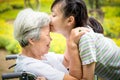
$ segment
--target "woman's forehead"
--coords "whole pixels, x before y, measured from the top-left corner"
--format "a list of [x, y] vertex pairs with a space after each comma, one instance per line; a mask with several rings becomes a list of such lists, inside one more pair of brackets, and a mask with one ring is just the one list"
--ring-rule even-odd
[[41, 28], [42, 29], [40, 30], [44, 32], [45, 31], [50, 31], [50, 25], [48, 24], [46, 25], [45, 25]]

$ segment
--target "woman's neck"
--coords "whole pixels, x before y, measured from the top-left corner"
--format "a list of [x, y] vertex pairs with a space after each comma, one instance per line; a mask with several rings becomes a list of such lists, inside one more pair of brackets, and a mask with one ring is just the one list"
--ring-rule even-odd
[[36, 50], [26, 47], [22, 49], [22, 55], [23, 55], [37, 59], [41, 59], [41, 56], [40, 55], [36, 55], [38, 54]]

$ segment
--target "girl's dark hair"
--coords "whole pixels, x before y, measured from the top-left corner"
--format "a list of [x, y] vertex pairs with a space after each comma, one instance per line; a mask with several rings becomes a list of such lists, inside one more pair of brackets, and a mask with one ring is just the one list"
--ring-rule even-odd
[[95, 32], [104, 34], [104, 30], [102, 26], [95, 18], [91, 17], [89, 17], [89, 23], [88, 24], [94, 31]]
[[97, 30], [100, 29], [102, 30], [103, 29], [100, 23], [99, 24], [97, 20], [96, 22], [96, 20], [92, 18], [88, 18], [88, 15], [86, 5], [84, 1], [82, 0], [54, 0], [53, 5], [52, 3], [51, 9], [52, 11], [52, 9], [56, 4], [61, 3], [62, 3], [61, 6], [61, 10], [63, 13], [64, 17], [74, 16], [75, 20], [75, 27], [86, 27], [88, 25], [92, 28], [93, 28], [94, 31], [98, 33], [104, 32], [102, 31]]

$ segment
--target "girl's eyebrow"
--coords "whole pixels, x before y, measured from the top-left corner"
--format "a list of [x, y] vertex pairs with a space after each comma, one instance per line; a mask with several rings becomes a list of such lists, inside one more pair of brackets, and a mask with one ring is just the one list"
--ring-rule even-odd
[[56, 11], [57, 10], [52, 8], [51, 11], [52, 12]]

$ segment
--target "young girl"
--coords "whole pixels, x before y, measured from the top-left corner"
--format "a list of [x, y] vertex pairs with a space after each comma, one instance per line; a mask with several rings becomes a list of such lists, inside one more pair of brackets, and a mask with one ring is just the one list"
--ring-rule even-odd
[[[78, 27], [83, 27], [92, 28], [90, 32], [87, 33], [81, 37], [78, 45], [79, 45], [80, 56], [82, 63], [82, 78], [88, 80], [93, 80], [94, 78], [94, 74], [95, 74], [100, 77], [105, 79], [106, 80], [120, 80], [120, 48], [110, 39], [106, 37], [105, 38], [103, 34], [100, 33], [103, 33], [103, 29], [101, 25], [96, 20], [92, 18], [88, 18], [88, 14], [87, 11], [86, 6], [83, 0], [55, 0], [52, 5], [51, 7], [52, 13], [51, 20], [52, 18], [51, 26], [51, 30], [55, 32], [57, 32], [63, 34], [66, 38], [67, 43], [72, 29]], [[66, 57], [69, 62], [69, 56], [70, 55], [66, 54], [67, 57]], [[67, 54], [70, 51], [66, 51]]]

